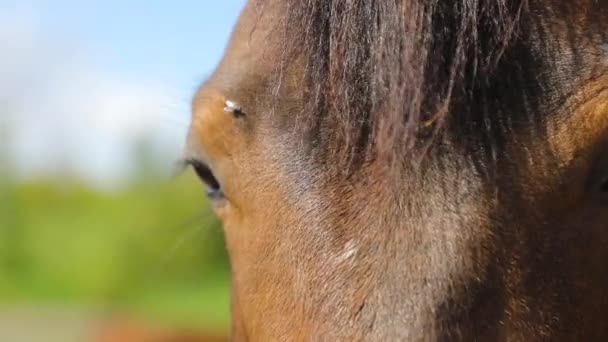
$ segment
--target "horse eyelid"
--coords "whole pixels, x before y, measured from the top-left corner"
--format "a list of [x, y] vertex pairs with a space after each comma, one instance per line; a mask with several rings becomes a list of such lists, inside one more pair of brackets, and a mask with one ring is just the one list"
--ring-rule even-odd
[[215, 197], [221, 197], [217, 194], [221, 194], [223, 198], [222, 186], [209, 166], [204, 162], [194, 158], [186, 158], [181, 162], [187, 167], [191, 167], [194, 171], [200, 180], [207, 186], [209, 195]]

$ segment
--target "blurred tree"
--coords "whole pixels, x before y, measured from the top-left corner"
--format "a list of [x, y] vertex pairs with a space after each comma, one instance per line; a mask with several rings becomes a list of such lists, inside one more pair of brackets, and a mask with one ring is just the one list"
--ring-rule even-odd
[[0, 300], [43, 302], [47, 300], [88, 305], [112, 305], [192, 322], [208, 321], [227, 326], [229, 315], [229, 266], [221, 228], [209, 209], [202, 186], [191, 171], [172, 181], [163, 170], [169, 163], [144, 136], [133, 145], [134, 165], [130, 181], [122, 187], [105, 192], [80, 181], [75, 177], [60, 176], [35, 180], [18, 178], [12, 160], [9, 144], [11, 131], [5, 124], [0, 130], [0, 252]]
[[[24, 249], [26, 233], [23, 229], [23, 214], [15, 184], [14, 169], [10, 146], [10, 135], [11, 131], [8, 122], [0, 122], [0, 277], [3, 277], [5, 283], [9, 279], [20, 279], [27, 266], [26, 254]], [[5, 284], [15, 286], [15, 284]]]
[[139, 184], [144, 183], [148, 183], [151, 181], [157, 181], [163, 178], [163, 165], [167, 164], [166, 158], [161, 155], [154, 145], [152, 136], [142, 133], [134, 139], [132, 146], [132, 163], [133, 167], [131, 173], [132, 183]]

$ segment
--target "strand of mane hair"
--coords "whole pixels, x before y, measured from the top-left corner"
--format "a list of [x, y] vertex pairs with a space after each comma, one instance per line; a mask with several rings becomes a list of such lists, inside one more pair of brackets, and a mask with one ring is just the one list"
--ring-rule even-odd
[[300, 96], [303, 100], [302, 110], [294, 116], [301, 135], [318, 158], [331, 160], [347, 169], [355, 163], [369, 159], [385, 158], [390, 165], [406, 159], [406, 155], [416, 151], [424, 151], [441, 132], [452, 111], [452, 105], [455, 101], [466, 101], [471, 95], [474, 84], [489, 77], [516, 34], [519, 22], [527, 7], [527, 0], [406, 0], [396, 1], [374, 0], [285, 0], [283, 23], [284, 58], [277, 69], [278, 78], [285, 66], [297, 59], [304, 59], [305, 77]]

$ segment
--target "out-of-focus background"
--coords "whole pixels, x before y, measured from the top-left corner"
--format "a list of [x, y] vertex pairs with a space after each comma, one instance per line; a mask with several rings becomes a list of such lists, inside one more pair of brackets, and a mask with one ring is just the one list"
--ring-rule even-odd
[[229, 326], [229, 269], [220, 227], [207, 206], [203, 188], [190, 172], [173, 178], [172, 171], [180, 154], [189, 121], [190, 97], [220, 59], [244, 0], [201, 1], [85, 0], [0, 0], [0, 342], [46, 342], [95, 341], [112, 342], [175, 341], [203, 341], [226, 336]]

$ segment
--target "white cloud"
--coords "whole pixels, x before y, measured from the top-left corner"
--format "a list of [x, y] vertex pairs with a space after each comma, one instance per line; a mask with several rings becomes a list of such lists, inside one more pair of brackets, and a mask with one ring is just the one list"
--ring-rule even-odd
[[88, 54], [89, 50], [66, 38], [46, 33], [40, 28], [34, 10], [20, 8], [10, 11], [0, 11], [0, 109], [0, 117], [11, 129], [9, 142], [21, 173], [27, 176], [56, 172], [67, 167], [87, 179], [103, 185], [114, 184], [124, 177], [130, 166], [130, 145], [143, 136], [151, 136], [155, 145], [166, 155], [168, 167], [178, 155], [188, 124], [188, 103], [173, 90], [165, 85], [138, 79], [129, 79], [97, 64], [94, 57]]

